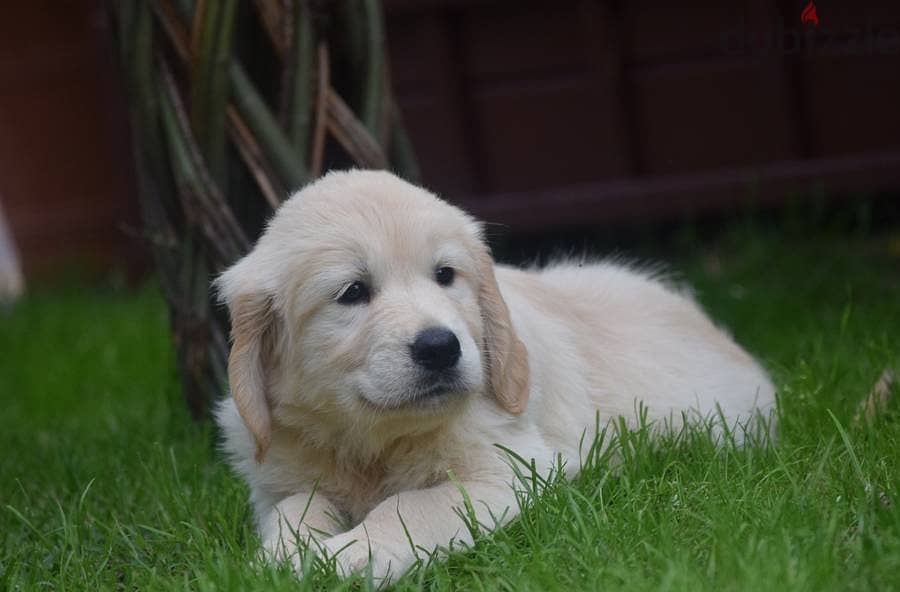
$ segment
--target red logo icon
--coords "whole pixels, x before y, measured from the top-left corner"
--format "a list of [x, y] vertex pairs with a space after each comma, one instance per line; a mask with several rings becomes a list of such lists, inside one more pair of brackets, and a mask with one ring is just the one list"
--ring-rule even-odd
[[816, 10], [816, 7], [813, 0], [810, 0], [801, 13], [801, 21], [804, 25], [809, 22], [813, 23], [813, 25], [817, 27], [819, 23], [819, 21]]

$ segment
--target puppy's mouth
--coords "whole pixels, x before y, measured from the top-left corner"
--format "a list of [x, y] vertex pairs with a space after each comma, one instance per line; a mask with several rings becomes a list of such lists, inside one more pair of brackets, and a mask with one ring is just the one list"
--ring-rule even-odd
[[468, 390], [467, 385], [454, 374], [447, 376], [441, 375], [431, 376], [419, 381], [419, 384], [412, 391], [409, 398], [409, 402], [413, 404], [431, 403], [455, 395], [462, 394]]
[[438, 410], [450, 404], [463, 398], [472, 388], [470, 384], [454, 373], [429, 374], [418, 378], [411, 387], [405, 390], [402, 394], [398, 393], [386, 400], [374, 400], [365, 396], [361, 397], [367, 405], [388, 411], [411, 410], [421, 410], [425, 411]]

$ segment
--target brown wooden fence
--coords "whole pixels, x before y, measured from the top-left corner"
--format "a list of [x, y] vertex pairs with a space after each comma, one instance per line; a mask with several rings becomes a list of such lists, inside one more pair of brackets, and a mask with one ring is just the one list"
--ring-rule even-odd
[[777, 200], [800, 192], [858, 193], [900, 189], [900, 3], [895, 1], [817, 2], [818, 26], [800, 22], [805, 2], [767, 0], [672, 2], [663, 0], [523, 2], [387, 0], [395, 85], [422, 161], [426, 180], [481, 214], [520, 229], [596, 222], [626, 215], [639, 216], [687, 208], [717, 207], [745, 199]]

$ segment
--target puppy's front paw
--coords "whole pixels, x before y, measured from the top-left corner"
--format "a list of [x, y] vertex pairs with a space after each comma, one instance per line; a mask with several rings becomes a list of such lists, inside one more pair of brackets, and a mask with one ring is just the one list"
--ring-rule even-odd
[[335, 557], [337, 573], [343, 577], [362, 572], [370, 565], [373, 581], [382, 584], [387, 584], [408, 568], [413, 563], [391, 552], [384, 546], [353, 530], [327, 539], [322, 545], [328, 557]]
[[262, 551], [264, 559], [270, 562], [280, 563], [287, 562], [298, 576], [303, 576], [309, 565], [316, 555], [317, 543], [310, 537], [303, 538], [297, 537], [277, 537], [263, 540]]

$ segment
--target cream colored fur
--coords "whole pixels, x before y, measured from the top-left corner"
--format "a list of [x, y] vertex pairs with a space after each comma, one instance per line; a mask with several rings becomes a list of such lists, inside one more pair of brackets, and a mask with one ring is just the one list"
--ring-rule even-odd
[[[234, 343], [229, 367], [232, 395], [216, 413], [234, 467], [246, 479], [264, 548], [299, 565], [298, 537], [333, 555], [344, 573], [356, 572], [370, 563], [376, 579], [403, 572], [416, 560], [406, 532], [418, 548], [426, 550], [472, 540], [458, 513], [464, 487], [483, 525], [509, 521], [517, 511], [508, 459], [495, 444], [503, 445], [547, 471], [560, 453], [571, 475], [577, 473], [582, 437], [592, 437], [598, 412], [602, 422], [622, 416], [633, 422], [639, 402], [647, 407], [650, 421], [680, 423], [683, 413], [700, 419], [720, 412], [731, 428], [760, 414], [770, 421], [775, 399], [772, 384], [758, 364], [709, 320], [688, 295], [644, 273], [611, 263], [555, 265], [540, 271], [524, 271], [493, 264], [476, 220], [438, 198], [385, 172], [353, 171], [332, 173], [303, 189], [282, 205], [252, 252], [217, 279], [217, 289], [232, 313]], [[434, 324], [449, 327], [461, 341], [460, 380], [454, 391], [426, 401], [416, 397], [417, 371], [408, 350], [416, 332]], [[371, 285], [371, 302], [346, 306], [335, 299], [347, 285], [361, 279]], [[433, 275], [437, 266], [453, 266], [457, 275], [451, 286], [439, 286]]]

